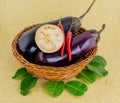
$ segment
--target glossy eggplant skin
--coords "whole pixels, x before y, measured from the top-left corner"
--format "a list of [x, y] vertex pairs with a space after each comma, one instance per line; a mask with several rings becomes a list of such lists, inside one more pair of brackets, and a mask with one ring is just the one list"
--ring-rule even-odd
[[[36, 42], [34, 40], [36, 30], [41, 26], [45, 24], [52, 24], [57, 25], [59, 23], [59, 19], [57, 20], [44, 23], [40, 23], [40, 24], [36, 26], [24, 33], [22, 37], [20, 37], [20, 39], [18, 41], [18, 48], [21, 54], [24, 55], [27, 48], [29, 44]], [[71, 16], [65, 17], [61, 19], [61, 22], [63, 26], [65, 34], [66, 34], [66, 33], [69, 29], [70, 25], [72, 24], [71, 30], [73, 34], [74, 33], [77, 32], [81, 27], [82, 22], [81, 24], [81, 22], [82, 20], [91, 9], [96, 0], [93, 0], [93, 1], [86, 11], [80, 16], [79, 17], [75, 17]], [[36, 45], [36, 51], [38, 49]]]
[[26, 48], [24, 54], [23, 52], [24, 59], [25, 57], [28, 61], [33, 62], [34, 62], [34, 59], [36, 54], [39, 50], [34, 42], [31, 42]]
[[[33, 44], [35, 43], [35, 38], [34, 40], [35, 34], [36, 32], [39, 27], [45, 24], [52, 24], [57, 25], [59, 21], [60, 20], [56, 20], [54, 21], [47, 22], [45, 23], [39, 24], [31, 29], [27, 31], [23, 34], [24, 35], [20, 37], [18, 41], [18, 48], [21, 53], [24, 54], [26, 50], [29, 45], [30, 44], [34, 43]], [[72, 18], [74, 17], [70, 16], [68, 17], [66, 17], [62, 18], [62, 22], [61, 20], [65, 33], [67, 32], [72, 21]], [[36, 51], [38, 49], [36, 45]]]
[[69, 62], [67, 54], [67, 52], [65, 52], [64, 56], [61, 57], [59, 51], [52, 54], [48, 54], [44, 53], [41, 51], [38, 52], [35, 57], [34, 63], [41, 65], [50, 66], [56, 66], [58, 67], [63, 66], [67, 66], [75, 62], [81, 57], [87, 53], [89, 51], [95, 47], [97, 47], [97, 44], [99, 40], [99, 35], [97, 31], [95, 30], [90, 30], [88, 31], [87, 31], [79, 35], [74, 37], [72, 41], [72, 47], [71, 45], [72, 54], [72, 58], [71, 62]]
[[[77, 60], [83, 55], [87, 52], [92, 48], [97, 46], [97, 42], [99, 37], [95, 36], [95, 35], [93, 36], [92, 34], [98, 34], [97, 31], [94, 30], [86, 32], [81, 35], [87, 35], [85, 36], [81, 36], [79, 35], [74, 37], [72, 43], [72, 61], [70, 62], [69, 63], [67, 53], [65, 50], [65, 54], [62, 58], [60, 55], [59, 51], [54, 53], [50, 54], [43, 53], [43, 52], [39, 50], [35, 43], [35, 34], [39, 27], [40, 27], [45, 24], [52, 24], [57, 25], [59, 21], [60, 20], [54, 20], [56, 21], [52, 21], [44, 23], [39, 24], [35, 26], [31, 29], [25, 32], [24, 32], [23, 36], [20, 37], [18, 41], [18, 50], [20, 54], [24, 56], [24, 58], [33, 63], [39, 64], [42, 65], [58, 66], [62, 66], [69, 65], [76, 61]], [[72, 26], [71, 30], [73, 34], [79, 30], [80, 30], [81, 26], [81, 21], [83, 18], [90, 10], [96, 0], [93, 0], [92, 4], [89, 7], [80, 17], [74, 17], [70, 16], [62, 18], [61, 21], [64, 29], [65, 35], [68, 30], [72, 22]]]

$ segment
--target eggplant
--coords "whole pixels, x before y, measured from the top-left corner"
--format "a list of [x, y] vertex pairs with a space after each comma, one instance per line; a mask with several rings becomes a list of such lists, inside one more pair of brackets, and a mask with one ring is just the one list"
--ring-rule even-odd
[[71, 63], [68, 59], [68, 55], [66, 51], [64, 55], [64, 56], [61, 57], [59, 51], [51, 54], [47, 54], [42, 52], [43, 51], [40, 51], [36, 54], [34, 62], [36, 64], [48, 66], [56, 66], [58, 67], [63, 66], [67, 66], [77, 61], [78, 60], [88, 52], [92, 49], [96, 47], [97, 47], [98, 42], [100, 39], [100, 33], [104, 30], [105, 26], [105, 24], [103, 24], [102, 29], [98, 31], [96, 30], [89, 30], [85, 32], [80, 35], [74, 37], [72, 41], [71, 52], [72, 50], [72, 58]]
[[[30, 44], [35, 43], [35, 37], [34, 39], [35, 35], [35, 34], [39, 27], [40, 27], [45, 24], [52, 24], [57, 25], [59, 21], [60, 20], [56, 20], [54, 21], [45, 23], [39, 24], [31, 29], [25, 32], [24, 32], [23, 36], [20, 37], [18, 41], [18, 48], [22, 54], [24, 54], [26, 49], [28, 48], [26, 47]], [[62, 24], [65, 31], [66, 33], [67, 31], [68, 30], [71, 23], [72, 17], [70, 16], [68, 17], [62, 18]], [[36, 48], [37, 50], [37, 45]]]
[[[45, 24], [52, 24], [57, 25], [59, 21], [60, 20], [54, 20], [56, 21], [45, 22], [47, 23], [42, 23], [37, 25], [31, 29], [25, 32], [24, 32], [23, 36], [20, 37], [18, 41], [18, 48], [20, 52], [22, 55], [26, 55], [27, 57], [27, 54], [25, 52], [29, 44], [34, 43], [35, 43], [34, 37], [36, 32], [38, 29], [40, 27]], [[71, 24], [72, 22], [72, 26], [71, 30], [73, 34], [78, 31], [81, 27], [81, 21], [83, 18], [90, 10], [96, 0], [94, 0], [87, 10], [79, 17], [76, 17], [70, 16], [62, 18], [61, 20], [65, 33], [68, 31]], [[39, 49], [37, 47], [36, 45], [36, 49]]]
[[37, 45], [33, 42], [31, 42], [26, 48], [24, 54], [23, 52], [24, 59], [25, 57], [28, 61], [33, 62], [34, 62], [34, 60], [36, 53], [40, 50], [35, 46]]

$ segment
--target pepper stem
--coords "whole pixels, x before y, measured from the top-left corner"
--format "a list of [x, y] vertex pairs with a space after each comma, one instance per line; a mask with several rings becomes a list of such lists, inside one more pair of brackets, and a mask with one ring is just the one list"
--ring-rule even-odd
[[94, 0], [89, 7], [79, 18], [80, 19], [81, 19], [89, 12], [96, 0]]
[[71, 23], [69, 29], [69, 31], [71, 31], [73, 23], [73, 19], [72, 18]]
[[62, 21], [62, 15], [59, 20], [58, 24], [61, 24], [62, 23], [61, 19]]

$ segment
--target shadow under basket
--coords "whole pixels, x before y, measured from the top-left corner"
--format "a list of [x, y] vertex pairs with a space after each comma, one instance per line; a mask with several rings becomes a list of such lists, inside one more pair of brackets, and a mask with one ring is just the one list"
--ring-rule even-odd
[[[25, 32], [36, 26], [37, 25], [31, 25], [33, 26], [30, 26], [24, 29], [24, 30], [17, 34], [12, 43], [12, 51], [17, 60], [21, 62], [26, 68], [28, 72], [38, 77], [43, 78], [50, 80], [54, 80], [56, 81], [68, 79], [73, 77], [80, 73], [89, 62], [93, 59], [96, 54], [97, 50], [97, 48], [94, 48], [91, 50], [79, 60], [75, 63], [68, 66], [59, 67], [47, 66], [40, 65], [32, 63], [28, 61], [21, 55], [20, 54], [17, 49], [17, 44], [19, 39], [23, 34]], [[86, 30], [83, 28], [82, 27], [80, 31], [84, 32]], [[36, 24], [38, 25], [40, 24]]]

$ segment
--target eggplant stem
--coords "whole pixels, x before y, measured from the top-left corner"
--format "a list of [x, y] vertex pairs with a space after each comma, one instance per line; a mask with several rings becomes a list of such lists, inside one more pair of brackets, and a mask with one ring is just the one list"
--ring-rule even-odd
[[104, 24], [103, 23], [102, 27], [98, 32], [99, 34], [105, 29], [106, 25]]
[[80, 20], [85, 16], [87, 16], [85, 15], [89, 12], [96, 0], [94, 0], [89, 7], [79, 18]]

